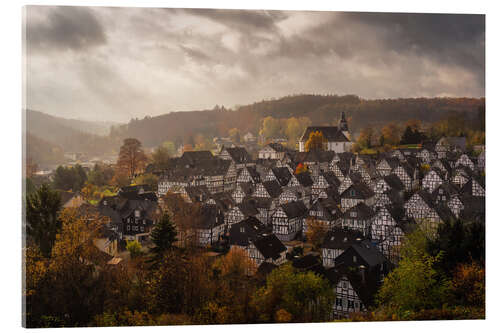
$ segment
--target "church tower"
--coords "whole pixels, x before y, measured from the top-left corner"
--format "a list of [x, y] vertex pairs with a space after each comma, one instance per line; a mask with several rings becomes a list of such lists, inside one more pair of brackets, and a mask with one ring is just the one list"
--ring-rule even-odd
[[345, 113], [343, 112], [342, 112], [340, 121], [339, 122], [339, 129], [350, 141], [350, 134], [348, 129], [348, 125], [345, 117]]

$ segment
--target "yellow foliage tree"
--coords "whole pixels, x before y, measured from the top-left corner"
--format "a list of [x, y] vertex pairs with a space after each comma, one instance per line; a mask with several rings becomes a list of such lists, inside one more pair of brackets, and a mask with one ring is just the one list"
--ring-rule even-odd
[[327, 142], [323, 135], [324, 134], [320, 131], [315, 131], [310, 133], [309, 137], [305, 144], [305, 150], [307, 151], [320, 150], [324, 150]]

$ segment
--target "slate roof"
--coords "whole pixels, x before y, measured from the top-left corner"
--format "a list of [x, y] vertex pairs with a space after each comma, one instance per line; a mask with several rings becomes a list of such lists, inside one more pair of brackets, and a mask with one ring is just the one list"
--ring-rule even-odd
[[325, 274], [325, 270], [322, 264], [322, 260], [318, 252], [310, 252], [305, 255], [298, 258], [293, 259], [292, 266], [297, 269], [303, 271], [311, 271], [321, 276]]
[[323, 241], [322, 248], [333, 249], [344, 249], [344, 250], [348, 248], [356, 242], [359, 242], [364, 239], [364, 238], [361, 232], [346, 228], [335, 228], [327, 232]]
[[237, 205], [237, 206], [243, 214], [245, 216], [255, 216], [259, 214], [259, 212], [255, 206], [249, 201], [242, 201], [241, 203]]
[[317, 207], [322, 209], [326, 214], [325, 218], [328, 220], [332, 221], [336, 220], [341, 217], [342, 213], [339, 207], [338, 206], [339, 203], [329, 196], [328, 198], [319, 198], [313, 205], [311, 209]]
[[[362, 241], [353, 243], [351, 247], [368, 265], [370, 268], [387, 263], [387, 259], [385, 257], [371, 241], [366, 239]], [[345, 251], [335, 259], [336, 267], [337, 265], [341, 266], [343, 261], [343, 257], [346, 253]]]
[[275, 260], [279, 258], [282, 252], [286, 251], [286, 248], [280, 240], [273, 234], [267, 234], [269, 235], [262, 236], [253, 241], [253, 243], [258, 251], [262, 254], [265, 259], [271, 259]]
[[239, 222], [234, 224], [230, 227], [228, 232], [229, 236], [229, 244], [234, 245], [245, 246], [249, 246], [250, 242], [254, 240], [258, 237], [271, 232], [268, 228], [255, 217], [249, 217]]
[[210, 191], [208, 189], [205, 185], [202, 185], [198, 186], [189, 186], [185, 187], [185, 190], [187, 194], [192, 202], [203, 202], [208, 199], [211, 195]]
[[367, 220], [371, 218], [375, 215], [375, 213], [372, 209], [362, 202], [361, 202], [357, 204], [357, 205], [346, 210], [343, 215], [344, 218], [351, 218], [350, 213], [354, 211], [357, 213], [355, 219]]
[[311, 187], [314, 183], [309, 172], [302, 172], [298, 174], [295, 174], [295, 176], [300, 185], [304, 187]]
[[359, 268], [357, 268], [353, 271], [346, 268], [333, 267], [326, 270], [325, 276], [329, 281], [335, 287], [342, 277], [346, 277], [365, 307], [370, 307], [375, 305], [375, 296], [380, 286], [380, 280], [379, 275], [374, 272], [365, 271], [364, 284]]
[[292, 175], [286, 167], [275, 167], [271, 169], [271, 171], [274, 175], [281, 186], [286, 186], [292, 177]]
[[201, 218], [197, 226], [200, 229], [211, 229], [217, 226], [224, 224], [224, 216], [220, 209], [215, 205], [201, 205]]
[[234, 147], [232, 148], [225, 148], [225, 149], [236, 164], [242, 164], [251, 162], [251, 157], [247, 151], [244, 147]]
[[323, 172], [322, 174], [323, 176], [330, 186], [334, 186], [336, 187], [340, 186], [341, 182], [340, 181], [331, 170], [327, 172]]
[[325, 139], [329, 142], [351, 142], [342, 132], [338, 127], [330, 126], [308, 126], [304, 132], [299, 141], [305, 142], [309, 139], [310, 133], [318, 131], [322, 133]]
[[391, 174], [387, 176], [386, 176], [383, 178], [384, 180], [391, 189], [398, 191], [404, 191], [405, 188], [399, 177], [395, 174]]
[[304, 217], [308, 213], [308, 209], [307, 208], [302, 201], [293, 201], [295, 202], [291, 202], [283, 204], [281, 206], [286, 215], [289, 219], [293, 218], [297, 218]]
[[260, 182], [260, 175], [257, 171], [256, 167], [254, 166], [247, 166], [246, 168], [247, 170], [254, 182]]
[[368, 199], [376, 194], [365, 184], [361, 182], [353, 182], [353, 184], [346, 189], [341, 195], [341, 198], [364, 199]]
[[277, 198], [282, 193], [282, 189], [280, 185], [277, 181], [273, 180], [272, 181], [268, 181], [261, 183], [272, 198]]
[[278, 143], [270, 143], [266, 146], [272, 147], [271, 148], [277, 152], [285, 152], [288, 150], [284, 146]]

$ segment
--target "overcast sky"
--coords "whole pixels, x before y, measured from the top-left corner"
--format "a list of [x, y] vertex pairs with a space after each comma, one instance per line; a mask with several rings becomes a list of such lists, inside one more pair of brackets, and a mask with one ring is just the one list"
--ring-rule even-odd
[[228, 107], [296, 93], [355, 94], [368, 99], [375, 98], [453, 96], [483, 97], [485, 93], [485, 36], [484, 15], [460, 15], [271, 11], [201, 10], [82, 7], [44, 7], [32, 6], [27, 8], [26, 22], [27, 42], [27, 107], [62, 117], [95, 120], [127, 121], [131, 118], [177, 111], [210, 109], [217, 104]]

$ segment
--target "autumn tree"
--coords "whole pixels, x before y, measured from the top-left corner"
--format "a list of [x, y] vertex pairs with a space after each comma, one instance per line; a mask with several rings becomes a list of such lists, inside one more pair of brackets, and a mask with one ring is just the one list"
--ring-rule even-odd
[[164, 170], [169, 166], [170, 156], [170, 154], [168, 148], [162, 145], [162, 146], [157, 147], [154, 151], [152, 155], [152, 163], [154, 167], [154, 169], [159, 171]]
[[430, 255], [427, 250], [427, 239], [425, 235], [422, 231], [418, 230], [407, 236], [401, 249], [401, 259], [397, 267], [385, 278], [377, 296], [377, 302], [388, 313], [393, 313], [401, 317], [407, 311], [415, 312], [426, 309], [440, 308], [449, 300], [450, 294], [450, 282], [439, 274], [436, 268], [436, 264], [442, 259], [441, 254], [434, 256]]
[[201, 211], [201, 205], [196, 203], [192, 204], [188, 203], [178, 194], [168, 192], [163, 198], [163, 205], [164, 211], [169, 212], [173, 223], [175, 226], [178, 233], [179, 245], [186, 247], [191, 247], [196, 245], [197, 240], [196, 235], [193, 231], [200, 223], [202, 214]]
[[269, 116], [264, 118], [263, 117], [261, 127], [259, 133], [265, 139], [267, 139], [280, 135], [281, 133], [282, 128], [280, 120]]
[[328, 224], [324, 222], [314, 218], [308, 218], [306, 221], [307, 225], [307, 229], [306, 234], [307, 240], [313, 245], [313, 249], [317, 250], [321, 248], [322, 243], [328, 231]]
[[374, 139], [375, 133], [374, 128], [370, 127], [366, 127], [364, 128], [363, 128], [358, 138], [356, 143], [358, 146], [360, 150], [365, 149], [369, 149], [373, 146], [375, 138]]
[[460, 264], [455, 268], [452, 281], [452, 291], [455, 297], [455, 302], [461, 305], [466, 306], [480, 307], [484, 308], [485, 304], [485, 269], [478, 262], [472, 262], [470, 263], [466, 263]]
[[[298, 271], [288, 263], [274, 270], [267, 276], [266, 285], [258, 290], [253, 297], [252, 302], [253, 307], [257, 313], [259, 322], [275, 322], [279, 319], [286, 317], [288, 321], [295, 322], [321, 321], [329, 319], [331, 314], [334, 298], [334, 291], [329, 282], [325, 279], [309, 271], [305, 272]], [[290, 314], [291, 318], [282, 311], [279, 310], [283, 310]]]
[[142, 246], [137, 240], [133, 240], [131, 241], [127, 241], [126, 249], [130, 254], [131, 258], [134, 259], [138, 257], [143, 253], [142, 250]]
[[239, 129], [235, 128], [233, 128], [228, 131], [229, 136], [233, 142], [238, 143], [240, 143], [241, 139], [241, 135]]
[[49, 257], [57, 234], [59, 232], [61, 225], [57, 217], [58, 212], [61, 206], [60, 195], [55, 191], [50, 189], [45, 183], [34, 193], [27, 196], [26, 203], [26, 229], [28, 241], [32, 241], [39, 247], [41, 252], [45, 257]]
[[147, 162], [147, 157], [143, 151], [141, 142], [134, 138], [126, 138], [124, 142], [120, 149], [118, 160], [116, 165], [118, 173], [125, 175], [130, 179], [131, 179], [139, 172], [143, 170]]
[[304, 132], [307, 127], [311, 125], [311, 120], [307, 117], [301, 117], [299, 118], [293, 117], [286, 119], [285, 128], [285, 134], [289, 140], [288, 144], [289, 148], [294, 149], [296, 143], [298, 139]]
[[310, 133], [309, 137], [305, 144], [305, 150], [308, 151], [320, 150], [320, 151], [325, 149], [325, 144], [326, 146], [327, 142], [323, 135], [324, 134], [320, 131], [315, 131]]
[[400, 128], [394, 123], [389, 123], [382, 128], [381, 133], [384, 139], [384, 144], [395, 145], [399, 144], [400, 140]]
[[152, 173], [144, 173], [134, 179], [134, 183], [137, 184], [143, 185], [144, 183], [152, 187], [150, 188], [156, 189], [158, 185], [158, 183], [159, 177]]
[[304, 163], [299, 163], [296, 168], [295, 170], [295, 174], [299, 174], [305, 172], [309, 171], [308, 170], [307, 165], [303, 164]]
[[[110, 220], [93, 213], [81, 211], [75, 208], [67, 208], [60, 211], [61, 230], [57, 237], [51, 252], [51, 256], [44, 267], [45, 271], [33, 290], [29, 301], [27, 311], [30, 315], [29, 326], [43, 327], [47, 325], [60, 326], [76, 326], [88, 324], [93, 316], [102, 311], [106, 292], [105, 283], [98, 272], [97, 267], [105, 268], [106, 261], [92, 242], [97, 238], [101, 237], [102, 226]], [[31, 260], [28, 255], [27, 260]]]

